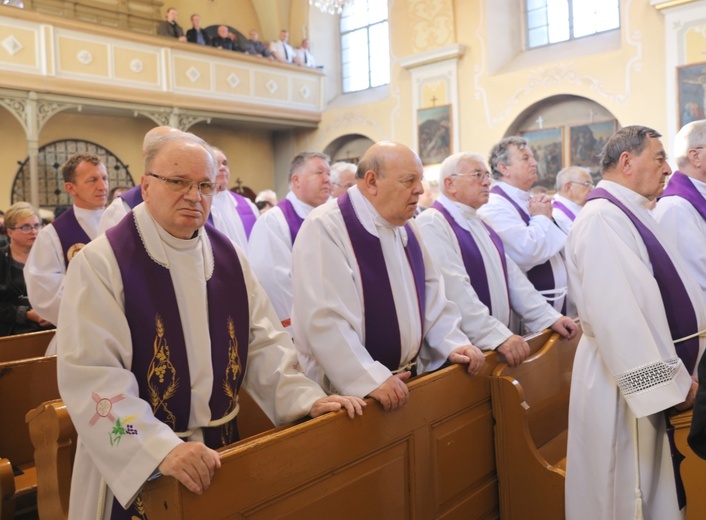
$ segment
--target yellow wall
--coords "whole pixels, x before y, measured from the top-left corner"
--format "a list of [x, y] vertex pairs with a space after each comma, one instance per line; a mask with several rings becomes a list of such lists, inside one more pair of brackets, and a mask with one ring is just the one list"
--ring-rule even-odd
[[24, 130], [16, 118], [3, 108], [0, 108], [0, 158], [0, 209], [5, 210], [10, 206], [12, 183], [19, 168], [18, 162], [24, 161], [28, 155], [27, 143]]

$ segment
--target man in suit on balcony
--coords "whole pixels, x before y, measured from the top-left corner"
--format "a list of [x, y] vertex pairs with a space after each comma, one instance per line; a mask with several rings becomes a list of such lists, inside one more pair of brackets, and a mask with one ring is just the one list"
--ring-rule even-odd
[[160, 23], [157, 28], [157, 35], [175, 38], [182, 42], [186, 41], [183, 30], [179, 24], [176, 21], [178, 14], [177, 10], [171, 6], [166, 13], [166, 20], [161, 22]]
[[201, 27], [201, 20], [199, 14], [193, 14], [191, 17], [192, 29], [189, 29], [186, 34], [187, 41], [201, 45], [210, 46], [211, 39], [207, 32]]

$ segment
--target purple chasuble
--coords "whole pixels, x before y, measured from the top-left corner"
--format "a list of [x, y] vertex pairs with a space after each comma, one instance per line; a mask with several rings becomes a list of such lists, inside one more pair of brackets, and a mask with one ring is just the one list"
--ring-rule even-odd
[[249, 239], [252, 229], [256, 221], [257, 217], [252, 208], [245, 197], [232, 191], [228, 190], [228, 192], [237, 202], [236, 210], [244, 227], [247, 239]]
[[[176, 432], [187, 431], [190, 412], [191, 384], [186, 346], [176, 296], [169, 270], [151, 259], [142, 242], [134, 217], [125, 219], [105, 233], [120, 268], [125, 298], [125, 313], [131, 332], [133, 359], [131, 369], [138, 383], [140, 397], [150, 404], [155, 417], [169, 426]], [[214, 272], [206, 284], [213, 377], [213, 386], [209, 403], [212, 420], [220, 420], [236, 408], [236, 396], [246, 369], [249, 334], [249, 307], [246, 286], [240, 262], [231, 241], [210, 225], [206, 225], [202, 232], [206, 232], [212, 247], [214, 259]], [[203, 428], [204, 442], [213, 450], [239, 440], [236, 418], [220, 426]], [[114, 520], [141, 517], [137, 512], [135, 503], [125, 511], [115, 499], [112, 511]]]
[[576, 216], [568, 207], [559, 201], [553, 201], [552, 205], [556, 208], [563, 212], [572, 222], [575, 220]]
[[281, 210], [289, 227], [291, 240], [293, 245], [300, 228], [304, 220], [297, 214], [291, 202], [286, 198], [277, 205]]
[[52, 224], [58, 236], [62, 249], [66, 268], [70, 261], [80, 249], [91, 241], [91, 240], [81, 226], [76, 218], [73, 205], [61, 214]]
[[[469, 276], [472, 286], [481, 301], [488, 309], [492, 316], [492, 309], [489, 285], [485, 265], [482, 254], [471, 232], [461, 227], [445, 207], [436, 200], [431, 207], [437, 210], [444, 216], [457, 237], [466, 271]], [[500, 256], [509, 297], [508, 273], [503, 243], [501, 239], [491, 227], [482, 222], [495, 246]]]
[[[538, 291], [553, 291], [555, 288], [554, 276], [550, 260], [531, 268], [526, 274], [529, 280]], [[500, 187], [496, 185], [490, 191], [508, 200], [517, 211], [527, 226], [530, 222], [530, 216], [504, 191]], [[564, 299], [564, 308], [566, 305], [566, 299]]]
[[[337, 200], [354, 251], [360, 272], [363, 296], [365, 335], [365, 347], [373, 359], [383, 364], [391, 371], [400, 369], [401, 355], [401, 342], [398, 319], [391, 286], [379, 238], [369, 233], [360, 222], [347, 192]], [[416, 289], [423, 335], [425, 300], [425, 270], [421, 248], [417, 238], [408, 225], [405, 225], [408, 237], [408, 241], [405, 252], [413, 274]]]
[[690, 180], [688, 176], [678, 171], [676, 171], [671, 177], [662, 197], [673, 196], [678, 196], [688, 201], [706, 221], [706, 200]]
[[[587, 196], [586, 201], [602, 198], [608, 200], [622, 210], [631, 221], [640, 235], [646, 247], [655, 278], [663, 301], [672, 339], [677, 339], [688, 336], [698, 331], [698, 324], [695, 311], [685, 287], [669, 255], [655, 235], [641, 222], [637, 216], [615, 197], [603, 188], [596, 188]], [[699, 350], [699, 337], [690, 339], [674, 345], [677, 354], [690, 374], [694, 372]], [[680, 508], [686, 504], [686, 499], [679, 471], [679, 466], [684, 457], [677, 450], [673, 437], [673, 430], [667, 418], [668, 428], [668, 434], [673, 460], [678, 499]]]
[[138, 205], [143, 202], [142, 194], [141, 189], [141, 185], [137, 185], [118, 196], [125, 201], [132, 210]]

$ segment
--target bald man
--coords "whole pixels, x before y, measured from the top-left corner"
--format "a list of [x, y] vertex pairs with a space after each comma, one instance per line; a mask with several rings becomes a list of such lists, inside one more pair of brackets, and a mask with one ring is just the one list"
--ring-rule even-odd
[[415, 214], [419, 197], [423, 192], [421, 181], [423, 170], [417, 154], [408, 147], [397, 143], [384, 142], [371, 146], [358, 165], [355, 186], [336, 200], [332, 200], [312, 212], [302, 226], [293, 250], [293, 322], [295, 342], [304, 372], [330, 392], [336, 389], [361, 397], [368, 395], [379, 401], [387, 411], [405, 406], [409, 393], [405, 382], [414, 372], [421, 373], [440, 368], [447, 360], [456, 363], [469, 363], [468, 371], [474, 375], [482, 368], [484, 356], [459, 329], [460, 315], [455, 305], [446, 299], [442, 277], [423, 246], [415, 221], [409, 221]]
[[585, 203], [587, 195], [592, 191], [594, 187], [592, 179], [589, 173], [583, 168], [575, 166], [570, 166], [563, 169], [557, 174], [556, 181], [556, 187], [557, 193], [554, 197], [552, 204], [552, 216], [558, 227], [567, 234], [570, 230], [577, 215]]

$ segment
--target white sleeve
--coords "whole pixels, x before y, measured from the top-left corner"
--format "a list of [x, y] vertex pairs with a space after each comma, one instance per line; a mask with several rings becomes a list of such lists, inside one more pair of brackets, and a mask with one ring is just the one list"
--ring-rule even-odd
[[24, 277], [29, 300], [32, 307], [42, 318], [58, 326], [59, 312], [59, 306], [61, 301], [66, 271], [63, 252], [59, 238], [53, 226], [49, 225], [41, 230], [31, 250], [24, 268]]
[[99, 224], [98, 233], [99, 235], [118, 224], [131, 210], [128, 204], [121, 198], [117, 197], [102, 214]]
[[506, 259], [508, 270], [509, 292], [511, 307], [521, 318], [524, 324], [533, 332], [538, 332], [550, 326], [562, 316], [534, 287], [517, 265], [506, 254]]

